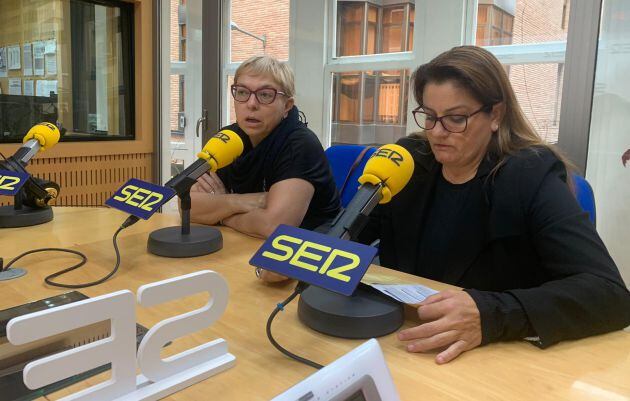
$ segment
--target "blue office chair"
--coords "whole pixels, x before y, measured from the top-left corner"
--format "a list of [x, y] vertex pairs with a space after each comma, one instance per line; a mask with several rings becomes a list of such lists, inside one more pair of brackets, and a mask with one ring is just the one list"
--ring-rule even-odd
[[584, 211], [588, 212], [590, 219], [595, 227], [596, 224], [596, 211], [594, 195], [592, 188], [586, 179], [581, 176], [577, 174], [573, 174], [572, 177], [574, 183], [575, 189], [575, 195], [578, 202]]
[[[342, 207], [346, 207], [357, 191], [359, 185], [358, 180], [362, 173], [366, 163], [376, 148], [359, 145], [336, 145], [328, 148], [325, 152], [331, 167], [335, 183], [340, 193]], [[359, 161], [357, 160], [363, 151], [364, 153]]]

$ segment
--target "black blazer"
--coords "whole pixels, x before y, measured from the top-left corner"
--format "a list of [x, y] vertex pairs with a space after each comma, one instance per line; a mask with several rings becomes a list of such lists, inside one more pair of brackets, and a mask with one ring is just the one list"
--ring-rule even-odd
[[[563, 164], [548, 149], [540, 147], [521, 151], [507, 159], [494, 176], [490, 174], [496, 163], [488, 157], [483, 161], [474, 179], [473, 194], [484, 198], [475, 218], [467, 219], [460, 226], [465, 238], [445, 264], [448, 268], [443, 281], [466, 289], [476, 302], [481, 316], [483, 343], [510, 338], [507, 333], [514, 332], [514, 325], [524, 325], [514, 319], [515, 313], [501, 309], [512, 301], [521, 309], [520, 315], [539, 338], [538, 346], [545, 347], [566, 339], [573, 339], [620, 329], [630, 324], [630, 294], [623, 282], [617, 268], [587, 215], [577, 203], [567, 183], [567, 175]], [[423, 219], [429, 212], [436, 176], [441, 173], [441, 166], [434, 158], [426, 141], [420, 139], [404, 138], [397, 143], [410, 151], [415, 161], [414, 173], [406, 187], [387, 204], [378, 207], [358, 240], [368, 243], [380, 237], [380, 260], [382, 265], [413, 274], [422, 261], [418, 259], [418, 247]]]

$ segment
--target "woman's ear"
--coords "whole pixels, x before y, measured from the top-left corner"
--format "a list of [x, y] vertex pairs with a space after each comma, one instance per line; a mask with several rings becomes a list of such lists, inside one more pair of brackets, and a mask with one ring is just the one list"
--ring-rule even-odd
[[284, 112], [284, 117], [286, 117], [289, 111], [293, 108], [294, 104], [294, 99], [293, 97], [289, 97], [285, 103]]
[[505, 102], [501, 102], [493, 105], [490, 115], [491, 121], [491, 130], [494, 132], [498, 131], [501, 123], [505, 115]]

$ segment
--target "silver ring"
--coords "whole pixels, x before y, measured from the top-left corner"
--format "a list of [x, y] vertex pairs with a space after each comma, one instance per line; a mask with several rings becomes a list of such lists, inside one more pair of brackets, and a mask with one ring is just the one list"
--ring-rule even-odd
[[210, 194], [215, 194], [215, 192], [216, 191], [212, 190], [211, 189]]

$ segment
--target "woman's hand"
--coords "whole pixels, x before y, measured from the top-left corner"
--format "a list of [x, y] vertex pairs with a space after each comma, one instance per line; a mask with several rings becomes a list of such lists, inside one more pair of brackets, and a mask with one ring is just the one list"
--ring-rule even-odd
[[255, 209], [266, 208], [267, 194], [268, 193], [263, 192], [259, 193], [239, 194], [234, 196], [235, 200], [237, 204], [237, 209], [242, 213], [246, 213]]
[[216, 194], [225, 194], [226, 190], [224, 185], [221, 180], [216, 173], [209, 171], [205, 174], [204, 174], [197, 179], [197, 183], [192, 186], [190, 190], [192, 192], [205, 192], [213, 195]]
[[417, 311], [420, 318], [424, 323], [412, 328], [400, 331], [397, 338], [402, 341], [409, 341], [406, 348], [410, 352], [425, 352], [436, 349], [446, 348], [435, 357], [436, 363], [443, 364], [452, 360], [462, 353], [480, 345], [482, 337], [479, 311], [474, 301], [467, 292], [457, 290], [447, 290], [429, 297], [419, 305]]

